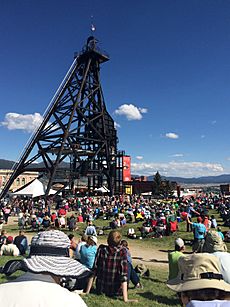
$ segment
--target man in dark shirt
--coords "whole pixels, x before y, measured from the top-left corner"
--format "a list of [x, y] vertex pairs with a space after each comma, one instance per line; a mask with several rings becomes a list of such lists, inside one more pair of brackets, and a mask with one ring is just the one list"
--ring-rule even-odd
[[13, 243], [17, 246], [19, 250], [21, 255], [25, 255], [26, 251], [28, 247], [28, 242], [27, 238], [24, 234], [24, 232], [25, 231], [21, 230], [19, 231], [19, 235], [15, 237], [15, 238]]

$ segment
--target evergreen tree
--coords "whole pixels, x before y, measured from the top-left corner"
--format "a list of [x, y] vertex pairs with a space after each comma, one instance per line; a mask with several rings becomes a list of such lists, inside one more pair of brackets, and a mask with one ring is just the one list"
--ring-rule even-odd
[[153, 195], [158, 196], [161, 194], [162, 188], [162, 179], [160, 174], [157, 170], [157, 172], [154, 176], [153, 183]]

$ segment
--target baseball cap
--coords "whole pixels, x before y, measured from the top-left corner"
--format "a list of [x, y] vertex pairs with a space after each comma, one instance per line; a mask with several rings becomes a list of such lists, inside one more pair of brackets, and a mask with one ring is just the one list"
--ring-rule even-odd
[[179, 238], [178, 237], [175, 241], [175, 245], [179, 246], [180, 248], [184, 246], [184, 242], [183, 239]]

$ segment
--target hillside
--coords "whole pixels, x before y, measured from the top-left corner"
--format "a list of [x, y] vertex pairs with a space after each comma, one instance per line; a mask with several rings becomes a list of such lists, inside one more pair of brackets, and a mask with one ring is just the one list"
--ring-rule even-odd
[[[168, 180], [172, 181], [176, 181], [177, 183], [186, 184], [215, 184], [226, 183], [230, 183], [230, 174], [222, 174], [224, 175], [214, 176], [209, 176], [188, 178], [178, 177], [168, 177], [162, 176], [162, 178]], [[0, 159], [0, 169], [11, 169], [13, 166], [15, 162], [10, 160]], [[38, 167], [39, 166], [43, 167], [44, 166], [43, 162], [38, 164], [30, 165], [29, 169], [30, 168]], [[61, 168], [66, 167], [66, 163], [64, 161], [61, 166]], [[148, 180], [152, 181], [153, 180], [153, 176], [148, 176]], [[134, 177], [138, 177], [140, 176], [134, 175], [131, 176]]]

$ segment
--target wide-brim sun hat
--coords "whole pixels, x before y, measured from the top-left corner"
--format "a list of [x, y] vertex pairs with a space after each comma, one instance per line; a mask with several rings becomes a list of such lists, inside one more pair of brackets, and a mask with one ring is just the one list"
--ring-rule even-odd
[[189, 256], [184, 256], [179, 258], [178, 263], [179, 271], [178, 276], [174, 279], [167, 281], [167, 286], [174, 291], [179, 292], [184, 292], [188, 291], [205, 289], [209, 288], [214, 289], [218, 289], [223, 291], [230, 292], [230, 284], [224, 281], [221, 273], [219, 260], [216, 256], [206, 253], [202, 253], [200, 254], [193, 254]]
[[58, 230], [51, 230], [38, 233], [35, 237], [32, 238], [29, 257], [23, 260], [24, 266], [30, 271], [36, 273], [49, 273], [53, 274], [57, 276], [72, 277], [84, 277], [89, 275], [91, 271], [86, 267], [77, 261], [69, 257], [69, 253], [70, 241], [66, 234]]

